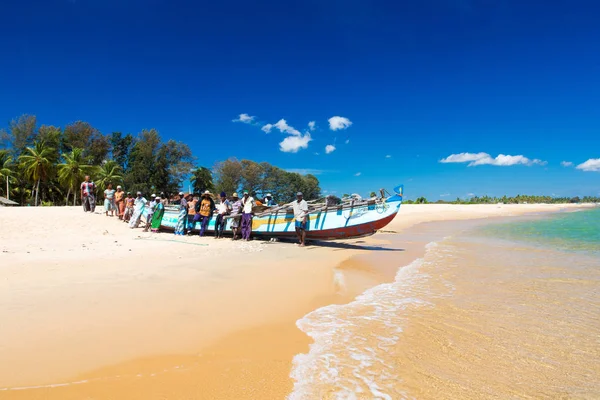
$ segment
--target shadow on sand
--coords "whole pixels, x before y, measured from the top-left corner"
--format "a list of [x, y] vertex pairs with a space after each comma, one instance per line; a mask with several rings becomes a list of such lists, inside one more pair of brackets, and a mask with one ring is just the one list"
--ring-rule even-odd
[[405, 249], [369, 245], [364, 241], [358, 241], [351, 243], [334, 242], [324, 241], [307, 241], [307, 249], [319, 247], [346, 250], [360, 250], [379, 251], [396, 252], [401, 251], [405, 251]]

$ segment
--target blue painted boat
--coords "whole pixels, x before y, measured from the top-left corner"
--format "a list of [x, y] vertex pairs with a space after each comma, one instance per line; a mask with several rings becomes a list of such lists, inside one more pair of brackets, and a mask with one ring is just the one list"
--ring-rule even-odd
[[[399, 211], [403, 197], [403, 185], [394, 188], [394, 194], [386, 198], [382, 197], [369, 199], [349, 199], [339, 205], [311, 204], [309, 210], [306, 235], [306, 239], [326, 240], [356, 238], [371, 235], [384, 227], [392, 221]], [[255, 212], [252, 222], [252, 236], [260, 238], [292, 238], [296, 236], [293, 210], [291, 205], [275, 207], [271, 210], [267, 209], [259, 213]], [[178, 219], [178, 212], [176, 208], [167, 206], [160, 227], [165, 230], [174, 230]], [[231, 233], [231, 220], [236, 216], [228, 216], [225, 233]], [[215, 218], [214, 215], [208, 226], [208, 233], [214, 232]], [[200, 223], [196, 222], [191, 230], [198, 232], [200, 228]]]

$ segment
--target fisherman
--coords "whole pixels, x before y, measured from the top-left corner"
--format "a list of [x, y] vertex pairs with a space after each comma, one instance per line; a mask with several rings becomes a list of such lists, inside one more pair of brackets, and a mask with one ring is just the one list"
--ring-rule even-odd
[[297, 200], [292, 203], [295, 220], [295, 229], [299, 240], [299, 244], [302, 248], [305, 246], [305, 240], [307, 225], [308, 206], [307, 202], [303, 198], [303, 193], [298, 191], [297, 196]]
[[232, 207], [226, 197], [226, 193], [221, 191], [220, 196], [220, 202], [216, 209], [218, 213], [216, 218], [215, 227], [215, 239], [223, 238], [223, 232], [225, 228], [226, 222], [224, 218], [230, 212]]
[[270, 207], [277, 206], [276, 202], [273, 199], [271, 194], [269, 193], [265, 196], [263, 204]]
[[133, 214], [134, 204], [135, 199], [132, 196], [131, 192], [127, 192], [127, 196], [125, 199], [125, 212], [123, 217], [123, 221], [127, 223], [130, 219], [132, 214]]
[[81, 195], [84, 212], [89, 212], [94, 213], [95, 209], [96, 202], [95, 197], [96, 186], [94, 182], [90, 180], [90, 176], [86, 174], [84, 181], [81, 185], [80, 190], [81, 188]]
[[196, 205], [196, 215], [193, 221], [201, 221], [201, 226], [199, 236], [203, 237], [207, 228], [213, 213], [216, 207], [211, 195], [210, 191], [206, 190], [202, 195], [201, 199]]
[[[150, 228], [153, 216], [157, 204], [157, 197], [154, 193], [153, 195], [152, 193], [150, 202], [148, 204], [148, 211], [146, 215], [146, 225], [144, 231], [147, 232]], [[159, 197], [158, 197], [159, 200], [161, 198]]]
[[176, 228], [175, 229], [175, 235], [185, 235], [187, 226], [188, 216], [187, 211], [188, 213], [188, 204], [183, 192], [179, 192], [179, 196], [180, 200], [179, 205], [179, 211]]
[[158, 232], [160, 228], [161, 223], [164, 213], [164, 206], [161, 202], [161, 199], [158, 195], [155, 200], [156, 204], [154, 208], [154, 211], [153, 216], [151, 220], [151, 231], [154, 232]]
[[241, 226], [242, 236], [242, 240], [250, 241], [250, 238], [252, 229], [253, 207], [255, 206], [255, 202], [254, 198], [250, 196], [248, 191], [244, 191], [244, 194], [242, 200], [242, 207], [243, 205], [242, 214]]
[[115, 201], [117, 214], [119, 219], [122, 221], [125, 210], [125, 193], [120, 185], [118, 185], [115, 194]]
[[112, 183], [108, 183], [107, 187], [104, 192], [104, 203], [105, 215], [108, 216], [108, 212], [110, 211], [112, 217], [114, 214], [114, 212], [116, 208], [115, 198], [115, 194], [116, 192], [113, 188]]
[[197, 217], [196, 216], [197, 214], [196, 209], [200, 206], [198, 205], [199, 201], [198, 198], [193, 196], [194, 195], [189, 195], [193, 198], [188, 203], [188, 226], [185, 228], [189, 231], [191, 231], [195, 226], [196, 221], [198, 221]]
[[129, 226], [131, 229], [139, 227], [140, 220], [144, 210], [147, 204], [147, 200], [143, 197], [142, 192], [138, 191], [134, 203], [134, 210], [129, 223]]
[[232, 219], [231, 226], [233, 235], [232, 240], [236, 240], [238, 233], [240, 229], [240, 216], [243, 206], [242, 202], [239, 198], [237, 193], [232, 193], [232, 200], [231, 211]]

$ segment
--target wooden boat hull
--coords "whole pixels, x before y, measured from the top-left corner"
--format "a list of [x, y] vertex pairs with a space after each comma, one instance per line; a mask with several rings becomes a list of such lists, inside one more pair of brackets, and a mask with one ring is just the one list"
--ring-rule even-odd
[[[397, 186], [394, 195], [382, 201], [365, 201], [337, 206], [330, 206], [323, 210], [309, 214], [307, 223], [306, 238], [316, 240], [328, 240], [354, 238], [372, 235], [390, 223], [399, 211], [402, 201], [402, 186]], [[291, 210], [280, 210], [267, 215], [255, 216], [252, 221], [252, 236], [262, 238], [292, 238], [296, 237], [295, 226], [295, 220]], [[178, 211], [166, 208], [160, 227], [167, 230], [174, 230], [178, 220]], [[216, 216], [212, 216], [207, 229], [209, 235], [214, 233]], [[231, 227], [232, 219], [227, 219], [225, 233], [231, 234]], [[200, 232], [200, 222], [196, 222], [191, 231]], [[190, 219], [188, 227], [192, 224]]]

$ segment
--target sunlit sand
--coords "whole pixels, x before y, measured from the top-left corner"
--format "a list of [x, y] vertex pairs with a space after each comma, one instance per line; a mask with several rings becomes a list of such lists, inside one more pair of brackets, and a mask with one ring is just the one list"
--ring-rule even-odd
[[[294, 355], [307, 352], [311, 339], [296, 327], [296, 321], [315, 309], [330, 304], [345, 304], [370, 287], [393, 279], [397, 269], [423, 255], [425, 242], [402, 243], [402, 251], [375, 251], [380, 247], [389, 246], [393, 233], [411, 233], [420, 223], [522, 215], [527, 213], [550, 212], [576, 207], [568, 205], [404, 205], [395, 220], [380, 233], [367, 238], [299, 248], [291, 243], [254, 241], [247, 243], [196, 237], [177, 237], [168, 233], [153, 234], [130, 229], [123, 223], [99, 213], [85, 215], [79, 207], [0, 208], [0, 398], [95, 399], [214, 398], [283, 399], [292, 391], [294, 382], [290, 375]], [[369, 257], [376, 257], [370, 262], [390, 265], [379, 269], [369, 267]]]

